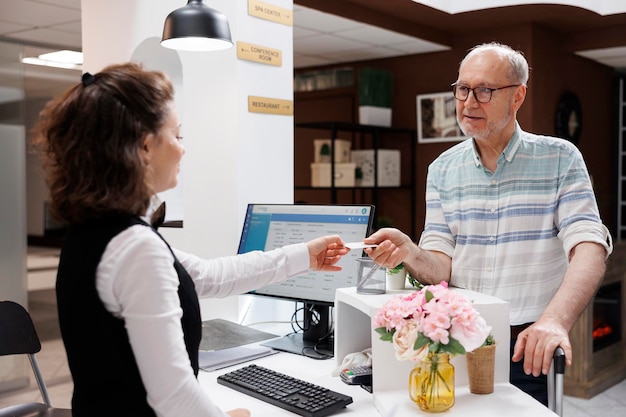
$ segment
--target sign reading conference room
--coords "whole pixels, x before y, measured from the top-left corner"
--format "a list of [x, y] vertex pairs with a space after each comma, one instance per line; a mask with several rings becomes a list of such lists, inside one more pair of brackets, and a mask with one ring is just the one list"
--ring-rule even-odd
[[237, 44], [237, 58], [268, 65], [278, 66], [282, 66], [282, 51], [275, 49], [238, 41]]

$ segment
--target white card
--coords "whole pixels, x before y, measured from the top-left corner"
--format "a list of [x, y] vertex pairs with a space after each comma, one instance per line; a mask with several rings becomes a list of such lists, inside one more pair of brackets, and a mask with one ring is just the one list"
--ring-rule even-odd
[[376, 247], [379, 245], [375, 244], [365, 244], [362, 242], [348, 242], [350, 243], [346, 243], [345, 246], [346, 247], [352, 250], [353, 249], [359, 249]]

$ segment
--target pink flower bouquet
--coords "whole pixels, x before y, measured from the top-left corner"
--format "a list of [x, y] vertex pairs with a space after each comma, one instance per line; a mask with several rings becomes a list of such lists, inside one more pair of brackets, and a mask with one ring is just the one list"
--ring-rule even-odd
[[420, 290], [407, 295], [396, 295], [385, 303], [375, 317], [376, 332], [380, 333], [380, 340], [393, 342], [397, 359], [419, 361], [426, 357], [428, 353], [440, 353], [447, 352], [452, 355], [463, 354], [482, 346], [492, 329], [464, 295], [449, 289], [446, 282], [442, 280], [441, 284], [425, 286]]

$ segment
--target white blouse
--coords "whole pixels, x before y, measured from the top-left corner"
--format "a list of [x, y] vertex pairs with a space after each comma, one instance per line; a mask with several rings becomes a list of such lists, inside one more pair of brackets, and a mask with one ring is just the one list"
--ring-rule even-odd
[[[158, 416], [184, 417], [223, 417], [227, 414], [215, 406], [192, 373], [190, 363], [183, 339], [181, 323], [182, 312], [177, 292], [179, 284], [178, 277], [173, 265], [173, 257], [167, 246], [148, 226], [136, 225], [125, 230], [110, 241], [97, 268], [96, 283], [97, 291], [107, 310], [124, 321], [143, 382], [147, 391], [147, 400]], [[240, 255], [207, 260], [176, 250], [176, 256], [192, 277], [199, 297], [223, 297], [246, 292], [305, 272], [311, 266], [307, 245], [302, 243], [266, 252], [258, 251]]]

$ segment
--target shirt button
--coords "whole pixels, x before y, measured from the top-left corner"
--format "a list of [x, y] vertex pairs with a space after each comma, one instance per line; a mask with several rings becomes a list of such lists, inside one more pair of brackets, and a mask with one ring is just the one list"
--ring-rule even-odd
[[490, 236], [489, 239], [491, 242], [495, 241], [495, 237], [494, 236]]
[[491, 208], [490, 211], [491, 213], [495, 213], [496, 209], [495, 208]]
[[491, 184], [494, 185], [496, 184], [496, 180], [494, 179], [495, 180], [491, 180]]

